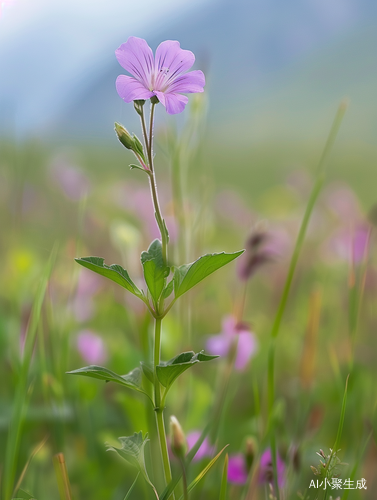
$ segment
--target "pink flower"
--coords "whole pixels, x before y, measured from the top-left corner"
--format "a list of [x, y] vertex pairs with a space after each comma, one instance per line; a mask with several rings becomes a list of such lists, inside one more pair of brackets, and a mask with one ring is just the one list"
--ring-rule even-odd
[[[215, 451], [215, 447], [210, 445], [208, 438], [205, 438], [203, 442], [199, 448], [192, 461], [199, 461], [206, 457], [211, 457]], [[201, 431], [191, 431], [186, 437], [189, 452], [192, 449], [199, 439], [201, 435]]]
[[231, 483], [241, 484], [245, 484], [247, 480], [248, 476], [246, 468], [246, 464], [244, 456], [241, 454], [229, 456], [228, 469], [228, 481]]
[[[259, 479], [259, 484], [268, 483], [273, 483], [273, 470], [271, 450], [267, 448], [263, 453], [260, 460]], [[285, 467], [284, 463], [278, 454], [276, 456], [277, 482], [279, 487], [282, 487], [284, 485], [285, 471]]]
[[116, 81], [116, 88], [120, 97], [127, 103], [136, 100], [144, 100], [156, 96], [166, 109], [169, 114], [176, 114], [182, 112], [188, 102], [188, 98], [180, 94], [203, 92], [205, 81], [204, 73], [198, 70], [185, 73], [194, 65], [195, 57], [191, 51], [181, 49], [178, 41], [166, 40], [157, 47], [155, 59], [151, 49], [145, 40], [137, 37], [129, 37], [126, 43], [122, 44], [115, 52], [117, 59], [121, 66], [133, 76], [120, 75]]
[[79, 333], [77, 340], [77, 347], [80, 354], [85, 361], [90, 364], [98, 364], [104, 362], [107, 358], [107, 353], [103, 341], [100, 337], [89, 330], [84, 330]]
[[235, 368], [238, 370], [243, 370], [247, 365], [250, 359], [257, 352], [257, 341], [254, 334], [247, 327], [244, 323], [238, 323], [235, 317], [231, 316], [226, 316], [223, 321], [221, 333], [208, 338], [206, 345], [207, 350], [212, 354], [223, 356], [227, 355], [236, 336], [238, 336], [238, 340], [237, 353], [235, 363]]

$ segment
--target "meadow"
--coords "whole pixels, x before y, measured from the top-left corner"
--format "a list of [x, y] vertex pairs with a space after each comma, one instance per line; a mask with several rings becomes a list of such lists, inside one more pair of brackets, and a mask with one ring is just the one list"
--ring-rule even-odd
[[[189, 483], [210, 463], [211, 467], [189, 496], [198, 500], [227, 499], [374, 499], [377, 486], [376, 357], [376, 316], [377, 266], [373, 225], [377, 223], [373, 178], [374, 160], [367, 147], [336, 142], [325, 156], [324, 181], [310, 216], [289, 287], [286, 282], [300, 229], [316, 177], [327, 131], [306, 143], [249, 145], [246, 139], [234, 149], [207, 130], [199, 102], [194, 100], [183, 126], [156, 126], [156, 169], [162, 211], [170, 231], [169, 258], [174, 265], [193, 261], [203, 254], [246, 249], [246, 253], [189, 291], [164, 319], [162, 333], [162, 359], [167, 360], [186, 350], [221, 356], [193, 367], [178, 378], [166, 401], [165, 420], [175, 414], [191, 446], [206, 429], [205, 442], [186, 469]], [[164, 491], [153, 412], [142, 395], [118, 384], [65, 374], [86, 365], [103, 365], [122, 375], [149, 359], [153, 343], [153, 318], [145, 305], [116, 284], [75, 264], [74, 258], [91, 255], [104, 257], [107, 264], [117, 263], [130, 270], [137, 285], [144, 286], [140, 255], [159, 234], [144, 173], [127, 168], [133, 157], [115, 139], [112, 144], [87, 144], [2, 141], [0, 160], [1, 285], [0, 292], [0, 409], [0, 460], [3, 498], [68, 499], [124, 499], [138, 471], [104, 446], [118, 446], [117, 437], [149, 432], [145, 455], [149, 476], [159, 492]], [[322, 490], [312, 469], [331, 453], [335, 443], [340, 464], [337, 468], [342, 487]], [[140, 476], [128, 498], [156, 498], [150, 486]], [[52, 457], [63, 452], [72, 493], [58, 487], [63, 473]], [[173, 478], [181, 472], [178, 459], [171, 458]], [[329, 131], [334, 110], [330, 110], [322, 128]], [[277, 447], [274, 465], [269, 457], [271, 443]], [[281, 322], [274, 334], [276, 316], [280, 310]], [[181, 482], [176, 489], [176, 499], [183, 494]], [[227, 445], [212, 466], [211, 460]], [[273, 362], [274, 388], [270, 389]], [[278, 484], [279, 494], [269, 486]]]

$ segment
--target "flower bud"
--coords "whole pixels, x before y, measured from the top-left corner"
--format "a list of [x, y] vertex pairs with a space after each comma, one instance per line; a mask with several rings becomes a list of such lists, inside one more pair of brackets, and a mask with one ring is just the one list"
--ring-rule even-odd
[[130, 150], [134, 150], [135, 149], [135, 145], [134, 140], [131, 136], [127, 129], [120, 124], [119, 123], [115, 123], [115, 131], [119, 140], [126, 148]]
[[141, 116], [143, 113], [143, 107], [145, 103], [145, 100], [135, 100], [133, 101], [134, 105], [134, 108], [139, 115]]
[[121, 143], [128, 149], [134, 152], [134, 153], [139, 160], [141, 159], [145, 163], [144, 149], [142, 143], [135, 134], [131, 135], [127, 130], [127, 129], [120, 124], [115, 122], [115, 130], [118, 138]]
[[170, 420], [170, 436], [171, 448], [175, 456], [182, 459], [185, 455], [187, 450], [187, 445], [186, 438], [182, 429], [176, 417], [171, 415]]
[[257, 444], [255, 438], [251, 436], [246, 437], [245, 448], [245, 459], [248, 471], [249, 470], [250, 470], [252, 466], [257, 450]]

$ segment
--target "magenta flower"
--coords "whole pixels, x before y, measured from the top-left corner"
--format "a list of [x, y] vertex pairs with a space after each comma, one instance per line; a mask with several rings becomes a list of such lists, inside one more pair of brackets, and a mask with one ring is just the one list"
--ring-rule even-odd
[[[259, 479], [259, 484], [268, 483], [272, 483], [274, 478], [273, 473], [273, 468], [271, 450], [267, 448], [263, 453], [260, 460]], [[284, 485], [285, 475], [285, 467], [284, 463], [277, 453], [276, 459], [277, 479], [278, 486], [281, 487]]]
[[228, 469], [228, 480], [230, 483], [241, 484], [246, 484], [248, 476], [245, 459], [242, 454], [236, 454], [238, 455], [229, 456]]
[[257, 341], [254, 334], [248, 328], [244, 323], [238, 323], [235, 317], [231, 316], [228, 316], [224, 318], [222, 325], [222, 332], [216, 335], [210, 336], [207, 341], [206, 346], [207, 350], [212, 354], [223, 356], [227, 355], [236, 336], [238, 336], [238, 340], [237, 353], [235, 363], [236, 370], [243, 370], [247, 365], [250, 359], [257, 352]]
[[[210, 445], [208, 438], [205, 438], [203, 442], [199, 448], [192, 461], [199, 461], [206, 457], [211, 457], [215, 451], [215, 447]], [[199, 439], [201, 435], [201, 431], [191, 431], [186, 437], [188, 448], [188, 452], [192, 449]]]
[[85, 361], [90, 364], [96, 364], [104, 362], [107, 358], [107, 352], [102, 339], [97, 335], [89, 330], [84, 330], [79, 333], [77, 340], [77, 347], [80, 354]]
[[178, 41], [166, 40], [157, 47], [155, 59], [151, 49], [145, 40], [137, 37], [129, 37], [126, 43], [122, 44], [115, 52], [117, 59], [121, 66], [133, 76], [120, 75], [116, 81], [116, 88], [120, 97], [127, 103], [136, 100], [144, 100], [156, 96], [166, 109], [169, 114], [176, 114], [182, 112], [188, 102], [188, 98], [180, 94], [203, 92], [205, 81], [204, 74], [199, 70], [186, 73], [194, 64], [195, 56], [191, 51], [181, 49]]

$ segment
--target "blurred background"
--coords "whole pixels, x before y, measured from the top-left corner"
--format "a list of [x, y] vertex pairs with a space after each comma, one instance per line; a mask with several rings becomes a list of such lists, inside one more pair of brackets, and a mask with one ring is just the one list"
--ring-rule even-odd
[[[74, 256], [97, 255], [126, 267], [141, 282], [140, 254], [158, 234], [146, 181], [140, 172], [127, 169], [133, 158], [118, 142], [112, 129], [116, 120], [141, 137], [136, 112], [115, 93], [115, 78], [124, 71], [117, 62], [113, 51], [131, 35], [145, 38], [154, 51], [161, 40], [175, 39], [196, 55], [195, 69], [203, 69], [207, 82], [204, 95], [189, 95], [190, 105], [182, 115], [171, 117], [158, 105], [155, 131], [157, 175], [163, 211], [171, 234], [171, 255], [174, 263], [191, 262], [203, 253], [243, 249], [253, 234], [263, 234], [262, 254], [248, 284], [243, 314], [239, 317], [245, 285], [241, 264], [230, 266], [191, 293], [165, 322], [163, 353], [165, 360], [184, 350], [205, 348], [213, 335], [231, 330], [229, 316], [243, 321], [245, 330], [254, 335], [255, 348], [239, 371], [234, 371], [217, 443], [219, 447], [230, 442], [229, 455], [242, 458], [248, 436], [254, 438], [261, 453], [266, 385], [266, 363], [271, 321], [277, 308], [290, 257], [321, 153], [338, 105], [346, 97], [350, 104], [327, 166], [327, 180], [311, 222], [279, 342], [277, 368], [278, 419], [281, 433], [279, 448], [285, 469], [286, 498], [298, 498], [313, 478], [309, 465], [317, 465], [315, 451], [334, 445], [346, 375], [353, 358], [354, 370], [342, 444], [343, 461], [349, 463], [342, 476], [349, 477], [356, 462], [355, 479], [367, 478], [368, 490], [351, 492], [352, 498], [373, 498], [376, 485], [376, 309], [377, 273], [373, 225], [376, 221], [377, 107], [377, 3], [373, 0], [162, 0], [157, 4], [148, 0], [95, 2], [87, 0], [0, 0], [0, 246], [2, 258], [0, 297], [0, 374], [7, 383], [0, 389], [0, 460], [4, 461], [25, 336], [39, 277], [55, 244], [58, 252], [39, 326], [35, 351], [28, 374], [26, 419], [20, 435], [15, 468], [16, 479], [42, 439], [49, 438], [30, 463], [21, 485], [39, 500], [59, 498], [50, 457], [63, 450], [76, 497], [122, 499], [136, 474], [106, 451], [103, 443], [140, 430], [153, 432], [141, 398], [109, 384], [67, 377], [64, 373], [89, 363], [103, 364], [120, 373], [127, 373], [147, 356], [152, 326], [147, 312], [121, 290], [74, 264]], [[223, 361], [187, 375], [172, 397], [167, 412], [176, 414], [187, 432], [202, 431], [217, 393], [213, 389], [225, 366]], [[198, 492], [197, 498], [218, 498], [220, 466]], [[245, 486], [235, 480], [229, 498], [241, 499]], [[350, 312], [355, 292], [359, 306], [356, 317]], [[150, 498], [141, 483], [135, 497]], [[293, 461], [292, 452], [299, 448], [300, 466]], [[191, 473], [198, 472], [208, 456], [203, 456]]]

